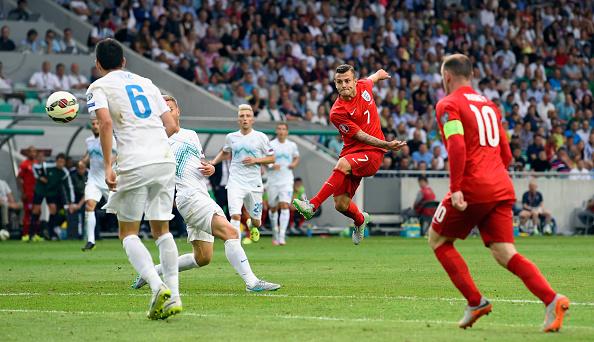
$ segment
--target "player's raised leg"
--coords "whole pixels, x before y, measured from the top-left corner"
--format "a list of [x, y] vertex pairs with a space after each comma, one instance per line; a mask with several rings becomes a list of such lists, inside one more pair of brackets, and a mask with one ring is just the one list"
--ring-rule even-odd
[[355, 245], [358, 245], [363, 239], [365, 230], [369, 222], [369, 214], [365, 212], [361, 212], [355, 203], [351, 200], [351, 196], [349, 193], [345, 193], [345, 194], [334, 196], [335, 209], [340, 212], [344, 215], [352, 219], [354, 223], [354, 230], [352, 234], [352, 240]]
[[562, 326], [565, 314], [569, 308], [570, 304], [569, 299], [563, 295], [556, 293], [542, 274], [537, 266], [531, 261], [518, 253], [513, 243], [491, 243], [490, 248], [492, 253], [497, 262], [523, 281], [526, 287], [545, 304], [545, 317], [543, 327], [543, 332], [556, 332], [560, 330]]
[[474, 282], [466, 263], [454, 246], [455, 238], [446, 237], [439, 234], [432, 227], [429, 231], [429, 237], [428, 241], [430, 246], [434, 252], [436, 257], [450, 278], [452, 282], [463, 295], [466, 299], [468, 304], [466, 306], [463, 318], [459, 322], [459, 327], [465, 329], [472, 326], [479, 318], [490, 313], [492, 309], [492, 305], [482, 296]]

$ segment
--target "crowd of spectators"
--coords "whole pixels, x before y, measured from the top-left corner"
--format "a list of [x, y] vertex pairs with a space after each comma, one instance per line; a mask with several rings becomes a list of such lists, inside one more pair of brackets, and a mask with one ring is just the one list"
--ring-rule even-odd
[[407, 139], [410, 148], [392, 155], [390, 169], [423, 169], [442, 170], [447, 168], [447, 152], [441, 143], [434, 117], [434, 104], [444, 96], [439, 69], [441, 58], [448, 53], [461, 52], [471, 57], [475, 65], [473, 86], [501, 108], [515, 160], [514, 170], [559, 171], [592, 170], [594, 137], [591, 133], [593, 118], [594, 59], [592, 53], [594, 27], [591, 2], [560, 1], [556, 6], [532, 4], [528, 1], [450, 1], [450, 8], [437, 1], [431, 8], [426, 1], [194, 1], [190, 0], [168, 1], [76, 1], [60, 0], [61, 4], [94, 23], [95, 27], [89, 38], [89, 46], [105, 36], [113, 36], [163, 67], [235, 104], [248, 102], [258, 109], [257, 120], [305, 120], [327, 125], [329, 110], [336, 96], [331, 82], [335, 67], [343, 62], [354, 65], [362, 78], [379, 68], [385, 68], [392, 76], [391, 80], [378, 84], [374, 92], [386, 138]]

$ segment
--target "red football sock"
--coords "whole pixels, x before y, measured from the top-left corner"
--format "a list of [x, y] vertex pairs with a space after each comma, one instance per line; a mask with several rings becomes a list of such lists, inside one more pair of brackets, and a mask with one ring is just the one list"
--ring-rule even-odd
[[482, 296], [475, 284], [471, 276], [467, 265], [462, 257], [451, 242], [446, 242], [434, 250], [435, 255], [446, 271], [454, 284], [467, 300], [469, 306], [479, 306]]
[[528, 289], [546, 305], [550, 304], [554, 299], [556, 294], [538, 268], [535, 264], [517, 252], [509, 261], [507, 265], [508, 270], [520, 278]]
[[310, 201], [310, 202], [314, 207], [316, 211], [326, 199], [332, 195], [337, 187], [343, 183], [346, 176], [344, 172], [336, 169], [335, 168], [330, 176], [323, 185], [319, 191]]
[[358, 226], [362, 225], [364, 222], [364, 216], [354, 202], [351, 200], [348, 208], [346, 212], [343, 212], [344, 215], [352, 219], [353, 219], [355, 225]]

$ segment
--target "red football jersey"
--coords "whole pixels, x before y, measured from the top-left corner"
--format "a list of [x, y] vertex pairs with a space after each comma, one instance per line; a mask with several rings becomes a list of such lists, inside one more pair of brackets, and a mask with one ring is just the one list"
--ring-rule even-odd
[[342, 157], [347, 154], [363, 151], [381, 151], [385, 152], [385, 150], [377, 147], [371, 146], [354, 139], [353, 136], [360, 130], [381, 140], [385, 140], [381, 127], [380, 121], [372, 91], [373, 85], [373, 81], [369, 79], [362, 79], [357, 81], [356, 86], [356, 96], [349, 101], [342, 100], [340, 97], [336, 100], [330, 112], [330, 120], [339, 131], [343, 139], [344, 145], [339, 157]]
[[33, 169], [34, 161], [29, 160], [27, 159], [22, 162], [19, 167], [18, 176], [20, 178], [23, 180], [23, 190], [27, 195], [32, 196], [34, 191], [36, 181], [34, 176]]
[[481, 203], [511, 199], [515, 199], [514, 189], [501, 156], [501, 144], [507, 144], [506, 134], [501, 124], [501, 115], [498, 108], [489, 100], [476, 92], [470, 87], [461, 87], [454, 92], [439, 101], [436, 107], [437, 119], [444, 143], [447, 147], [449, 137], [453, 134], [463, 134], [466, 150], [466, 160], [462, 179], [461, 188], [465, 200], [470, 203]]

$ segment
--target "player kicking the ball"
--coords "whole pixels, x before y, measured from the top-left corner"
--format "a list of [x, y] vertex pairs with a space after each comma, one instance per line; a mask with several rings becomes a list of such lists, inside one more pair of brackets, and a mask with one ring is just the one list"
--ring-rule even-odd
[[471, 88], [472, 63], [469, 58], [461, 54], [455, 54], [445, 58], [441, 70], [446, 97], [439, 101], [436, 110], [437, 120], [449, 155], [450, 173], [450, 190], [436, 210], [429, 233], [429, 244], [453, 283], [469, 302], [458, 327], [465, 329], [472, 326], [480, 317], [491, 312], [492, 306], [476, 287], [465, 261], [455, 248], [453, 243], [458, 239], [465, 239], [474, 227], [478, 227], [485, 246], [489, 248], [497, 262], [521, 279], [527, 288], [546, 305], [544, 325], [544, 332], [558, 331], [561, 327], [565, 313], [569, 308], [568, 298], [555, 292], [534, 263], [517, 252], [514, 245], [512, 222], [512, 207], [515, 201], [514, 189], [507, 171], [512, 156], [497, 106]]
[[239, 233], [242, 208], [244, 204], [251, 218], [250, 237], [244, 241], [257, 242], [259, 238], [259, 230], [263, 206], [262, 200], [263, 188], [260, 165], [275, 163], [274, 153], [267, 136], [263, 133], [253, 129], [254, 115], [251, 105], [243, 104], [238, 107], [238, 122], [241, 129], [226, 136], [224, 147], [211, 162], [213, 166], [232, 155], [227, 188], [229, 212], [231, 216], [231, 223]]
[[[149, 284], [153, 293], [147, 315], [149, 319], [163, 319], [180, 312], [182, 308], [178, 285], [178, 250], [172, 235], [169, 230], [175, 182], [175, 161], [167, 140], [168, 136], [174, 133], [176, 124], [158, 88], [148, 79], [123, 70], [125, 63], [122, 46], [114, 39], [104, 39], [96, 45], [96, 66], [103, 77], [92, 83], [87, 90], [88, 107], [91, 114], [95, 114], [99, 122], [99, 132], [106, 183], [112, 192], [104, 208], [109, 212], [116, 213], [119, 225], [119, 235], [129, 260], [134, 268]], [[163, 271], [164, 283], [156, 271], [150, 254], [137, 235], [143, 214], [150, 223], [152, 234], [158, 247]], [[112, 144], [114, 135], [118, 146], [117, 167], [117, 178], [112, 166]]]
[[289, 205], [291, 201], [293, 193], [294, 177], [292, 170], [296, 168], [300, 161], [299, 152], [296, 143], [287, 139], [289, 132], [287, 123], [279, 123], [276, 128], [276, 138], [270, 142], [275, 154], [275, 164], [271, 165], [268, 175], [267, 187], [269, 204], [270, 206], [269, 215], [273, 231], [273, 245], [286, 245], [286, 231], [289, 223], [290, 215]]
[[344, 144], [340, 157], [332, 173], [315, 197], [309, 201], [305, 200], [294, 199], [293, 203], [296, 209], [307, 219], [311, 219], [315, 212], [330, 195], [334, 195], [335, 209], [354, 221], [355, 229], [352, 235], [352, 240], [355, 245], [359, 244], [363, 238], [365, 229], [369, 221], [369, 215], [361, 211], [351, 199], [354, 195], [363, 177], [373, 176], [378, 170], [382, 162], [386, 150], [398, 150], [407, 143], [396, 140], [385, 142], [372, 90], [374, 84], [382, 80], [391, 78], [387, 72], [382, 69], [365, 79], [355, 80], [355, 69], [350, 65], [345, 64], [337, 67], [334, 81], [340, 97], [335, 101], [330, 113], [330, 119], [339, 131], [343, 138]]
[[[94, 134], [86, 139], [87, 152], [83, 158], [79, 163], [90, 164], [90, 169], [85, 189], [85, 229], [87, 237], [87, 243], [80, 249], [83, 251], [89, 251], [95, 249], [95, 231], [96, 223], [95, 208], [98, 202], [103, 198], [107, 200], [109, 192], [105, 179], [105, 175], [103, 167], [103, 155], [100, 142], [99, 133], [99, 123], [97, 119], [91, 119], [91, 131]], [[114, 139], [112, 143], [112, 159], [115, 160], [116, 144]]]
[[[246, 285], [246, 290], [251, 292], [272, 291], [279, 289], [280, 285], [258, 279], [251, 270], [250, 264], [240, 242], [238, 231], [230, 224], [221, 208], [210, 196], [207, 189], [207, 178], [214, 173], [214, 167], [204, 161], [203, 149], [196, 132], [179, 127], [180, 112], [176, 99], [170, 96], [164, 96], [176, 122], [176, 133], [169, 138], [169, 143], [176, 159], [176, 204], [187, 225], [188, 240], [192, 245], [194, 252], [179, 256], [179, 270], [183, 271], [208, 265], [212, 257], [214, 236], [224, 240], [225, 254], [229, 262], [244, 281]], [[131, 287], [137, 289], [143, 287], [146, 283], [139, 274]], [[161, 265], [156, 265], [156, 271], [162, 273]]]

